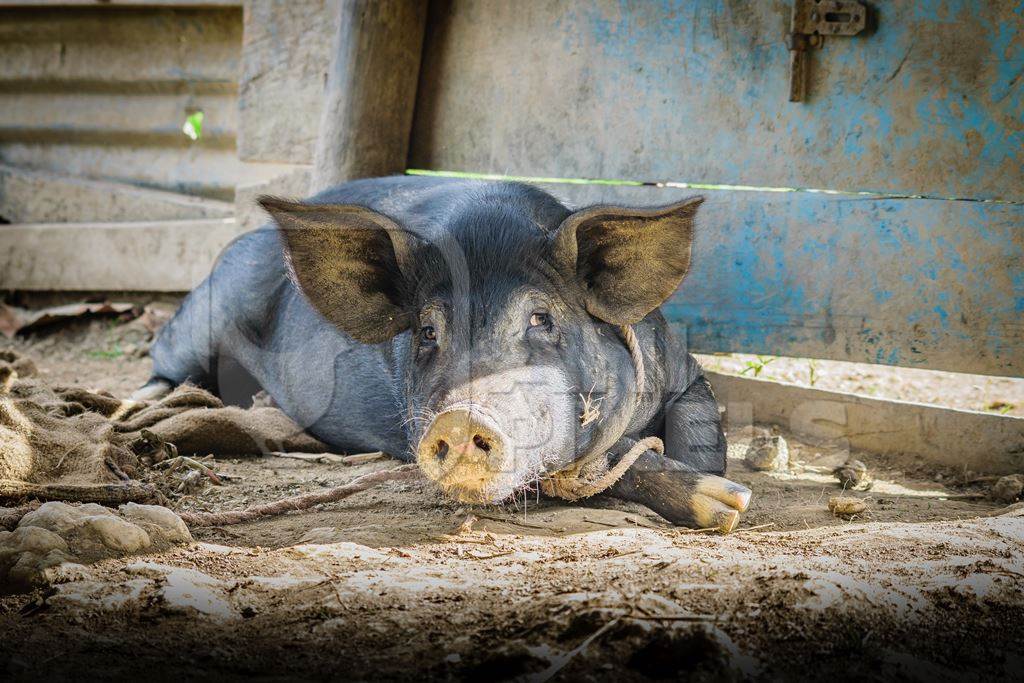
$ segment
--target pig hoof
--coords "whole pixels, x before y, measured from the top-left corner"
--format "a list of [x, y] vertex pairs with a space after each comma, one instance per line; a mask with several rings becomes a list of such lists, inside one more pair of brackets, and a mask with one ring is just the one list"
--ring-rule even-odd
[[714, 499], [740, 512], [747, 511], [752, 493], [748, 488], [724, 478], [712, 475], [703, 475], [699, 480], [696, 488], [697, 493]]
[[748, 508], [752, 492], [746, 487], [721, 477], [690, 472], [670, 471], [655, 472], [640, 472], [635, 486], [627, 497], [631, 500], [645, 504], [673, 524], [698, 529], [711, 529], [728, 534], [737, 527], [741, 513]]
[[693, 521], [692, 526], [701, 529], [714, 529], [724, 533], [728, 533], [734, 530], [740, 520], [740, 510], [730, 507], [726, 504], [703, 494], [697, 493], [692, 496], [690, 503]]
[[163, 398], [170, 394], [174, 388], [171, 382], [167, 380], [158, 378], [154, 378], [138, 389], [130, 396], [130, 400], [137, 401], [158, 400]]
[[738, 524], [741, 512], [747, 511], [752, 493], [748, 488], [724, 478], [712, 475], [702, 475], [698, 480], [691, 503], [698, 528], [716, 529], [723, 533], [728, 533], [734, 530]]

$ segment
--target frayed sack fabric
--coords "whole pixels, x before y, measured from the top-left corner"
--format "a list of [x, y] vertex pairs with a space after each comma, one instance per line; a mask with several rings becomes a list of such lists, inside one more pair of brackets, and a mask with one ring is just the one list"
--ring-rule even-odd
[[263, 407], [248, 409], [225, 407], [219, 399], [198, 387], [183, 385], [159, 401], [129, 401], [75, 387], [49, 387], [33, 379], [34, 365], [9, 350], [0, 357], [0, 505], [30, 498], [116, 504], [134, 500], [159, 497], [155, 488], [135, 481], [142, 457], [153, 454], [154, 444], [172, 443], [180, 455], [246, 456], [276, 451], [324, 452], [327, 446], [311, 436], [277, 408]]

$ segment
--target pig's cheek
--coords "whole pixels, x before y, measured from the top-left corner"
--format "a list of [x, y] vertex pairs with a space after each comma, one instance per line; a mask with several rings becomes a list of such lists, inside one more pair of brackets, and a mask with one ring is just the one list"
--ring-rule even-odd
[[541, 449], [550, 444], [553, 435], [550, 412], [546, 404], [542, 401], [538, 401], [535, 406], [530, 406], [528, 402], [525, 407], [533, 407], [532, 411], [525, 413], [515, 421], [513, 433], [517, 435], [516, 443], [520, 451], [527, 452], [537, 449]]

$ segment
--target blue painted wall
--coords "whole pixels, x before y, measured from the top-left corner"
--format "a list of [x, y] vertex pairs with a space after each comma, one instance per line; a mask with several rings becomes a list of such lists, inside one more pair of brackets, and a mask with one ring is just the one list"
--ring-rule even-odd
[[[568, 0], [548, 3], [456, 0], [432, 5], [412, 140], [411, 167], [528, 176], [625, 179], [870, 192], [880, 196], [714, 191], [704, 207], [692, 273], [666, 310], [697, 349], [810, 356], [996, 374], [1024, 374], [1024, 45], [1024, 2], [976, 0], [891, 0], [872, 4], [875, 28], [855, 38], [827, 38], [823, 49], [813, 52], [808, 102], [788, 103], [789, 55], [784, 43], [792, 2], [741, 0]], [[596, 200], [658, 205], [695, 190], [553, 187], [578, 203]]]

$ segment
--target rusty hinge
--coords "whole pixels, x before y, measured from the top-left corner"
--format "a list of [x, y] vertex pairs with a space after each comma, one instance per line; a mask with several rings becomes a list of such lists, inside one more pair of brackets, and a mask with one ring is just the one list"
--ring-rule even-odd
[[826, 36], [850, 36], [858, 34], [865, 28], [867, 11], [865, 6], [858, 2], [819, 0], [795, 0], [793, 5], [790, 32], [787, 36], [787, 46], [790, 52], [790, 84], [789, 101], [794, 102], [804, 101], [806, 94], [808, 50], [812, 48], [818, 49], [822, 47]]

